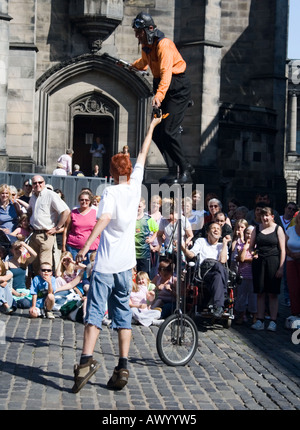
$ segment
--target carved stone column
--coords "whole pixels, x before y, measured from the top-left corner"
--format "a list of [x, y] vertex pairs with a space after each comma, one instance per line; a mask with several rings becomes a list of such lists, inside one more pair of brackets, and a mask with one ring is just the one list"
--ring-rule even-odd
[[288, 153], [290, 154], [294, 154], [296, 153], [297, 133], [297, 95], [295, 91], [290, 91], [289, 94], [290, 103], [289, 104], [290, 115], [289, 134], [289, 149]]
[[12, 18], [7, 14], [8, 8], [8, 0], [2, 2], [2, 8], [0, 14], [0, 97], [1, 101], [0, 106], [0, 170], [6, 170], [7, 163], [6, 148], [6, 109], [7, 105], [8, 73], [9, 43], [9, 22]]

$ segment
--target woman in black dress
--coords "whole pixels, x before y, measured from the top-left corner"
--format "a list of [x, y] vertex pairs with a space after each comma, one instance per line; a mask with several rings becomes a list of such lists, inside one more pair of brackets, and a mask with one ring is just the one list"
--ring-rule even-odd
[[252, 269], [254, 293], [257, 294], [257, 322], [251, 326], [254, 330], [264, 330], [264, 323], [266, 295], [268, 295], [270, 316], [271, 320], [267, 329], [270, 331], [276, 331], [276, 321], [278, 310], [278, 296], [280, 292], [281, 279], [283, 275], [283, 269], [285, 258], [285, 235], [283, 229], [274, 222], [274, 216], [271, 208], [267, 207], [261, 209], [261, 223], [253, 230], [250, 243], [250, 250], [253, 254]]

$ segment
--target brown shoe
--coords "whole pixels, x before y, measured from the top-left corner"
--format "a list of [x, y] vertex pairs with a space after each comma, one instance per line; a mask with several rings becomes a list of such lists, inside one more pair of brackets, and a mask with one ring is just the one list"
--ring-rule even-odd
[[72, 392], [75, 393], [79, 392], [81, 388], [85, 385], [95, 372], [99, 369], [100, 365], [97, 361], [92, 358], [90, 358], [87, 363], [82, 365], [76, 364], [74, 367], [74, 385], [72, 388]]
[[107, 384], [107, 387], [113, 389], [120, 390], [127, 384], [129, 376], [129, 371], [126, 369], [115, 370], [117, 369], [115, 368], [112, 376], [109, 380]]

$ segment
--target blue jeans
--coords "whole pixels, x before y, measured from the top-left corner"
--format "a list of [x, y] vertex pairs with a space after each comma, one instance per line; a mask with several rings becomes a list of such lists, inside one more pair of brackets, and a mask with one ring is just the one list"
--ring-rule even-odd
[[95, 271], [92, 274], [90, 286], [87, 298], [87, 305], [85, 323], [93, 325], [101, 329], [102, 325], [102, 320], [108, 305], [109, 316], [112, 320], [112, 328], [117, 329], [131, 329], [132, 312], [129, 306], [129, 300], [132, 287], [132, 270], [130, 269], [123, 272], [110, 274], [106, 273], [102, 273]]

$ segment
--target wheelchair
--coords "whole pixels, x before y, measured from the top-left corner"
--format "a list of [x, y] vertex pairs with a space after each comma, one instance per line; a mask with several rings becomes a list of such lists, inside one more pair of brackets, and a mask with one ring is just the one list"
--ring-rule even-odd
[[229, 269], [226, 264], [224, 268], [228, 271], [227, 296], [225, 294], [224, 307], [224, 311], [220, 317], [216, 317], [213, 313], [213, 305], [211, 301], [211, 295], [209, 291], [209, 286], [205, 278], [206, 271], [211, 269], [203, 270], [203, 264], [201, 265], [197, 259], [197, 263], [193, 262], [188, 263], [189, 269], [191, 273], [190, 278], [191, 282], [187, 286], [187, 314], [194, 318], [199, 317], [200, 319], [210, 321], [211, 324], [220, 323], [227, 329], [231, 327], [234, 316], [234, 309], [235, 293], [236, 287], [242, 282], [242, 277], [235, 272]]

